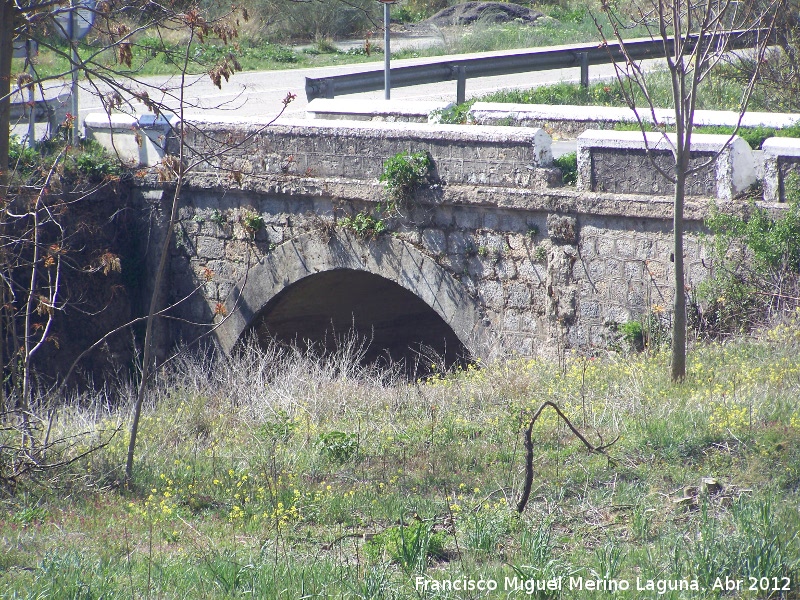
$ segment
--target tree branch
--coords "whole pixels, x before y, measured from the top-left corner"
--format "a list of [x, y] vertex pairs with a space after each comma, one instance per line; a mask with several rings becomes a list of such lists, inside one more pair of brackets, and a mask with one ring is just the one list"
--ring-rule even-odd
[[619, 436], [607, 444], [603, 444], [602, 439], [600, 445], [596, 446], [590, 443], [571, 422], [556, 404], [550, 401], [545, 401], [537, 410], [534, 414], [524, 434], [525, 438], [524, 443], [526, 451], [525, 474], [525, 479], [521, 496], [516, 508], [518, 513], [522, 513], [527, 505], [531, 491], [533, 479], [533, 452], [532, 429], [545, 408], [551, 407], [566, 424], [573, 433], [584, 445], [590, 452], [605, 455], [611, 465], [616, 463], [608, 456], [606, 450], [619, 440]]

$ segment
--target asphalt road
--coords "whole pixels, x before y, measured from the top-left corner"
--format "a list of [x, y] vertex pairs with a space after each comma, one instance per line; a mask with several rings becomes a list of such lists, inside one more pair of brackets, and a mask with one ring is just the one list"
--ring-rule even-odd
[[[316, 78], [383, 68], [382, 62], [288, 70], [236, 73], [218, 89], [207, 75], [189, 77], [184, 88], [184, 116], [189, 117], [202, 114], [208, 116], [223, 115], [250, 118], [268, 119], [280, 114], [283, 99], [292, 94], [296, 96], [283, 113], [283, 118], [304, 118], [307, 104], [305, 94], [305, 77]], [[492, 77], [468, 79], [466, 87], [467, 98], [502, 89], [526, 88], [566, 81], [578, 82], [579, 68], [571, 68]], [[391, 98], [399, 100], [455, 100], [456, 81], [392, 89]], [[175, 75], [141, 78], [135, 87], [146, 90], [151, 97], [163, 102], [176, 112], [181, 104], [174, 91], [165, 93], [160, 90], [178, 90], [181, 81]], [[89, 113], [103, 111], [97, 89], [90, 89], [82, 81], [79, 96], [79, 116], [81, 120]], [[614, 77], [614, 67], [610, 65], [591, 66], [589, 77], [595, 81]], [[392, 61], [393, 67], [422, 64], [444, 60], [449, 57], [440, 56]], [[554, 154], [559, 155], [574, 149], [574, 142], [554, 142]], [[383, 99], [383, 90], [347, 96], [355, 98]], [[143, 115], [148, 110], [140, 103], [135, 102], [128, 107]], [[26, 128], [19, 126], [14, 128], [15, 134], [24, 135]], [[37, 136], [44, 132], [45, 126], [41, 124], [37, 126]], [[457, 55], [461, 58], [481, 55]]]
[[[192, 77], [185, 88], [185, 114], [232, 115], [248, 118], [253, 117], [266, 118], [279, 114], [283, 99], [290, 93], [296, 96], [283, 115], [294, 118], [303, 117], [306, 105], [305, 92], [305, 77], [316, 78], [340, 74], [382, 69], [382, 62], [363, 64], [289, 70], [235, 73], [226, 84], [223, 80], [222, 89], [216, 88], [208, 76]], [[565, 81], [579, 81], [579, 68], [573, 68], [484, 78], [467, 79], [467, 98], [501, 89], [525, 88]], [[391, 99], [436, 100], [455, 100], [455, 81], [392, 89]], [[176, 77], [149, 77], [142, 79], [142, 86], [148, 86], [151, 97], [159, 96], [158, 88], [176, 88], [179, 82]], [[100, 109], [101, 105], [95, 90], [81, 89], [79, 117]], [[612, 65], [592, 66], [590, 73], [592, 80], [612, 77], [614, 73]], [[397, 60], [391, 64], [396, 67], [446, 60], [447, 56], [429, 58]], [[383, 90], [351, 95], [351, 97], [383, 99]], [[174, 110], [181, 104], [175, 99], [164, 97], [164, 101]], [[137, 108], [142, 112], [147, 111], [141, 105]]]

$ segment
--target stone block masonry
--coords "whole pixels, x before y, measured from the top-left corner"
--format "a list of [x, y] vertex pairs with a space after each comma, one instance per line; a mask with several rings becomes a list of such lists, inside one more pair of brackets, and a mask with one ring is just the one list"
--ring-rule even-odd
[[787, 198], [786, 184], [792, 174], [796, 177], [800, 185], [800, 139], [794, 138], [776, 138], [767, 139], [762, 146], [764, 153], [764, 201], [769, 202], [785, 202]]
[[[588, 130], [578, 137], [578, 189], [623, 194], [629, 193], [659, 195], [672, 195], [675, 185], [664, 175], [674, 171], [673, 151], [675, 135], [656, 132]], [[756, 181], [755, 165], [749, 144], [737, 136], [696, 134], [692, 138], [691, 167], [699, 169], [687, 178], [687, 195], [709, 197], [728, 200], [749, 189]]]
[[[623, 323], [672, 304], [671, 203], [665, 199], [577, 191], [567, 188], [543, 190], [453, 184], [416, 193], [412, 209], [387, 221], [387, 231], [375, 240], [360, 239], [336, 224], [341, 215], [378, 203], [385, 197], [382, 185], [376, 183], [281, 176], [243, 189], [210, 189], [215, 173], [192, 177], [184, 191], [180, 227], [184, 234], [172, 260], [171, 295], [177, 299], [202, 280], [206, 268], [215, 274], [204, 290], [204, 300], [181, 305], [186, 320], [198, 322], [211, 319], [217, 303], [230, 304], [236, 289], [258, 290], [264, 297], [244, 303], [250, 308], [229, 321], [242, 329], [220, 331], [228, 348], [267, 302], [285, 286], [307, 275], [338, 268], [363, 269], [394, 281], [448, 282], [446, 296], [437, 296], [460, 326], [459, 316], [477, 314], [471, 328], [456, 332], [481, 341], [470, 349], [480, 356], [512, 351], [527, 356], [552, 356], [562, 348], [588, 348], [605, 345], [613, 335], [608, 323]], [[695, 285], [708, 274], [708, 261], [696, 233], [701, 229], [707, 201], [687, 203], [686, 261], [689, 285]], [[266, 223], [254, 236], [243, 227], [243, 214], [256, 211]], [[429, 265], [419, 274], [414, 265]], [[475, 335], [476, 322], [485, 333]]]
[[221, 181], [277, 175], [375, 180], [381, 175], [385, 160], [398, 153], [428, 151], [436, 167], [434, 178], [446, 184], [468, 184], [531, 188], [539, 179], [538, 168], [552, 165], [550, 138], [542, 129], [493, 127], [467, 128], [461, 126], [401, 123], [337, 121], [282, 121], [273, 125], [215, 119], [202, 122], [195, 121], [187, 132], [187, 144], [201, 156], [206, 154], [215, 158], [202, 161], [195, 169], [218, 172]]
[[[636, 193], [636, 187], [581, 189], [557, 186], [550, 168], [549, 139], [543, 132], [516, 128], [439, 126], [398, 123], [307, 122], [227, 124], [215, 121], [190, 124], [188, 141], [198, 149], [218, 152], [213, 158], [199, 157], [181, 192], [180, 222], [175, 235], [168, 294], [175, 301], [201, 284], [204, 295], [176, 307], [176, 328], [219, 319], [224, 312], [232, 316], [218, 330], [219, 341], [228, 349], [277, 303], [284, 291], [320, 274], [334, 279], [337, 272], [365, 272], [403, 287], [433, 309], [476, 356], [509, 351], [529, 356], [552, 355], [565, 349], [605, 346], [613, 335], [613, 325], [641, 318], [649, 312], [667, 317], [672, 303], [672, 202], [666, 187]], [[385, 187], [377, 181], [385, 160], [399, 152], [428, 150], [441, 179], [419, 189], [397, 214], [381, 215], [386, 231], [373, 239], [357, 237], [341, 217], [372, 211], [387, 199]], [[685, 208], [687, 285], [694, 286], [709, 274], [710, 264], [699, 237], [712, 198], [744, 187], [736, 156], [723, 153], [699, 179], [697, 195], [689, 197]], [[635, 186], [642, 174], [629, 163], [620, 165], [619, 176]], [[154, 191], [161, 185], [154, 173], [140, 182], [143, 201]], [[611, 164], [608, 156], [597, 153], [594, 167]], [[192, 339], [191, 332], [175, 329], [175, 338]], [[609, 148], [597, 144], [588, 151], [591, 165], [592, 152]], [[708, 154], [718, 147], [710, 143], [700, 148]], [[630, 149], [623, 146], [619, 154], [628, 161]], [[647, 158], [633, 147], [635, 161]], [[257, 230], [246, 224], [259, 221]]]

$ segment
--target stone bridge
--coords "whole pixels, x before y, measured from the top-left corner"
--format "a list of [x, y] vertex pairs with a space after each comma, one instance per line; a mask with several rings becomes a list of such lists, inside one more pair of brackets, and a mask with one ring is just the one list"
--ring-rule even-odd
[[[217, 121], [196, 123], [187, 135], [187, 144], [197, 152], [186, 158], [192, 169], [180, 196], [179, 223], [173, 237], [167, 295], [175, 303], [198, 287], [200, 292], [176, 306], [172, 341], [192, 338], [202, 323], [216, 322], [215, 336], [227, 351], [249, 335], [286, 341], [309, 339], [330, 349], [352, 328], [371, 341], [370, 357], [414, 358], [430, 349], [450, 362], [465, 356], [484, 357], [511, 352], [530, 357], [608, 345], [616, 326], [651, 312], [668, 319], [673, 293], [671, 251], [672, 203], [670, 196], [602, 192], [561, 185], [561, 171], [552, 167], [549, 136], [540, 128], [306, 121], [274, 125]], [[377, 212], [388, 196], [378, 178], [387, 159], [399, 152], [428, 151], [434, 166], [428, 182], [391, 214]], [[152, 214], [148, 260], [152, 266], [163, 239], [172, 190], [151, 174], [138, 180], [137, 202]], [[690, 287], [710, 273], [699, 236], [710, 199], [696, 196], [687, 203], [686, 271]], [[386, 230], [373, 236], [358, 234], [343, 218], [367, 212], [383, 220]], [[642, 174], [634, 170], [617, 174], [635, 184]]]

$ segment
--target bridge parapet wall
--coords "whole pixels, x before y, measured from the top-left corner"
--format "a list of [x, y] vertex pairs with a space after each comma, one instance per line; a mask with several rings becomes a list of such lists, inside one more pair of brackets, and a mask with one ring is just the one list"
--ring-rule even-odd
[[[589, 130], [578, 136], [578, 188], [586, 190], [604, 192], [668, 195], [674, 191], [674, 183], [664, 175], [673, 177], [675, 161], [672, 154], [676, 139], [674, 134], [664, 134], [657, 132], [621, 131], [601, 131]], [[689, 167], [696, 170], [687, 177], [685, 194], [729, 200], [748, 189], [757, 181], [752, 152], [748, 144], [738, 136], [694, 134]]]
[[764, 200], [768, 202], [786, 202], [786, 185], [790, 178], [800, 176], [800, 139], [794, 138], [772, 138], [764, 141], [763, 147], [765, 159]]
[[243, 178], [273, 175], [288, 175], [318, 178], [342, 178], [373, 181], [381, 175], [385, 161], [399, 152], [428, 151], [436, 167], [434, 178], [449, 184], [472, 184], [523, 187], [535, 186], [541, 175], [536, 169], [552, 165], [551, 138], [541, 129], [494, 127], [468, 128], [452, 125], [435, 125], [411, 123], [360, 122], [282, 121], [274, 124], [216, 120], [193, 121], [186, 141], [199, 155], [220, 156], [200, 162], [199, 170], [217, 171], [221, 180], [239, 180]]

